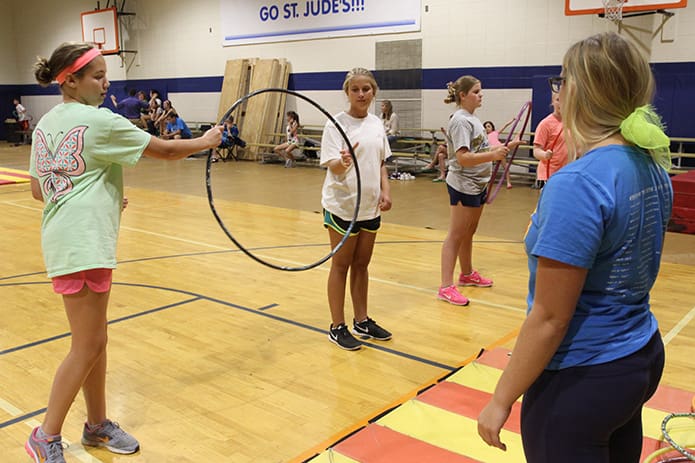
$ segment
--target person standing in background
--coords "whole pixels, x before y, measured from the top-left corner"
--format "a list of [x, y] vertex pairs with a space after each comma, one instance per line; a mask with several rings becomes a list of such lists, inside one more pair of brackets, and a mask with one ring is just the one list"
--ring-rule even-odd
[[110, 95], [111, 100], [115, 108], [126, 118], [138, 128], [145, 129], [146, 127], [141, 118], [141, 111], [148, 109], [148, 103], [137, 96], [138, 92], [134, 89], [130, 89], [128, 97], [119, 102], [118, 102], [114, 94]]
[[13, 99], [14, 108], [14, 112], [21, 131], [27, 131], [29, 128], [30, 117], [27, 112], [26, 108], [23, 106], [18, 98]]
[[400, 133], [399, 128], [399, 119], [397, 115], [393, 110], [393, 106], [391, 100], [383, 100], [381, 104], [381, 109], [382, 113], [381, 116], [385, 131], [390, 145], [392, 145], [397, 139]]
[[553, 112], [544, 118], [537, 126], [534, 137], [533, 150], [533, 155], [539, 162], [537, 169], [537, 179], [534, 187], [541, 190], [549, 178], [567, 163], [567, 149], [563, 133], [563, 126], [559, 93], [552, 93], [552, 102]]

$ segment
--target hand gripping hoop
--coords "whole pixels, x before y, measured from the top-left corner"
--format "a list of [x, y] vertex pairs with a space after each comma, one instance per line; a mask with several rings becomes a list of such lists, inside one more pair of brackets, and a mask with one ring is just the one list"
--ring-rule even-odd
[[[526, 130], [530, 117], [532, 106], [532, 102], [528, 101], [522, 105], [522, 107], [512, 123], [509, 134], [504, 144], [506, 146], [515, 139], [522, 139]], [[491, 204], [494, 200], [499, 191], [512, 164], [514, 158], [518, 149], [518, 144], [508, 157], [504, 171], [496, 185], [495, 180], [502, 161], [497, 161], [494, 166], [488, 186], [488, 193], [487, 204]], [[518, 125], [522, 118], [524, 119], [523, 123], [519, 132], [515, 132]]]
[[264, 88], [252, 92], [237, 100], [225, 114], [220, 121], [220, 125], [239, 107], [252, 97], [265, 93], [283, 93], [297, 97], [307, 102], [323, 114], [336, 128], [345, 142], [350, 153], [354, 167], [357, 181], [356, 203], [353, 217], [342, 239], [327, 255], [313, 263], [302, 266], [293, 267], [277, 265], [258, 257], [245, 247], [233, 236], [216, 210], [213, 197], [211, 176], [212, 152], [208, 155], [206, 167], [206, 186], [209, 205], [217, 222], [229, 239], [236, 245], [239, 250], [258, 263], [277, 270], [288, 271], [302, 271], [312, 269], [322, 264], [333, 257], [342, 247], [348, 238], [356, 223], [361, 202], [361, 178], [359, 168], [352, 144], [344, 131], [330, 113], [313, 100], [297, 92], [281, 88]]

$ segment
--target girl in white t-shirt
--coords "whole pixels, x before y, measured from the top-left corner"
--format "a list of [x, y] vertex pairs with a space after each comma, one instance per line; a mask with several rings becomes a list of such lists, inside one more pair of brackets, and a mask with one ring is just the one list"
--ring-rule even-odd
[[[356, 351], [362, 345], [350, 332], [345, 322], [344, 308], [347, 277], [349, 271], [354, 315], [351, 332], [364, 339], [389, 340], [392, 334], [379, 326], [367, 315], [368, 267], [372, 254], [377, 231], [380, 226], [380, 212], [389, 210], [392, 206], [387, 171], [384, 163], [391, 153], [383, 125], [378, 117], [368, 112], [378, 88], [372, 72], [362, 68], [356, 68], [348, 72], [343, 85], [350, 107], [334, 117], [352, 142], [360, 173], [361, 187], [361, 201], [356, 224], [343, 246], [332, 258], [327, 287], [328, 299], [332, 321], [329, 331], [329, 339], [343, 349]], [[332, 249], [341, 241], [354, 215], [357, 195], [357, 178], [348, 147], [335, 126], [328, 121], [323, 131], [320, 163], [327, 171], [322, 191], [322, 205], [324, 209], [324, 225], [328, 230]]]

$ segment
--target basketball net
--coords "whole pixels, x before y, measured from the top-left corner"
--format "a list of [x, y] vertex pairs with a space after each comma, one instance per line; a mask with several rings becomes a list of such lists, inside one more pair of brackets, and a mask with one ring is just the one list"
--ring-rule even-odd
[[621, 22], [623, 17], [623, 7], [626, 0], [602, 0], [605, 10], [604, 14], [604, 18], [616, 24]]

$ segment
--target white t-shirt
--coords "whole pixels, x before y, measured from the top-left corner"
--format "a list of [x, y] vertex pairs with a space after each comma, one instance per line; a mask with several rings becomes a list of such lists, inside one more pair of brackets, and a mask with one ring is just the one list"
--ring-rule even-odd
[[392, 136], [399, 134], [399, 119], [396, 113], [392, 113], [388, 119], [383, 119], [384, 129], [387, 135]]
[[[355, 152], [361, 183], [361, 199], [358, 220], [368, 220], [380, 216], [378, 204], [381, 191], [381, 167], [383, 162], [391, 156], [391, 152], [381, 119], [371, 113], [360, 119], [353, 117], [342, 111], [335, 118], [353, 145], [360, 143]], [[340, 175], [335, 175], [328, 168], [322, 191], [322, 207], [326, 210], [346, 221], [351, 221], [354, 215], [357, 193], [357, 180], [355, 166], [351, 165], [346, 172]], [[340, 151], [349, 148], [337, 128], [330, 121], [325, 124], [321, 142], [321, 150], [320, 165], [325, 167], [328, 162], [341, 157]]]
[[19, 121], [23, 121], [28, 120], [27, 112], [25, 107], [22, 105], [18, 103], [15, 108], [17, 115], [17, 120]]

